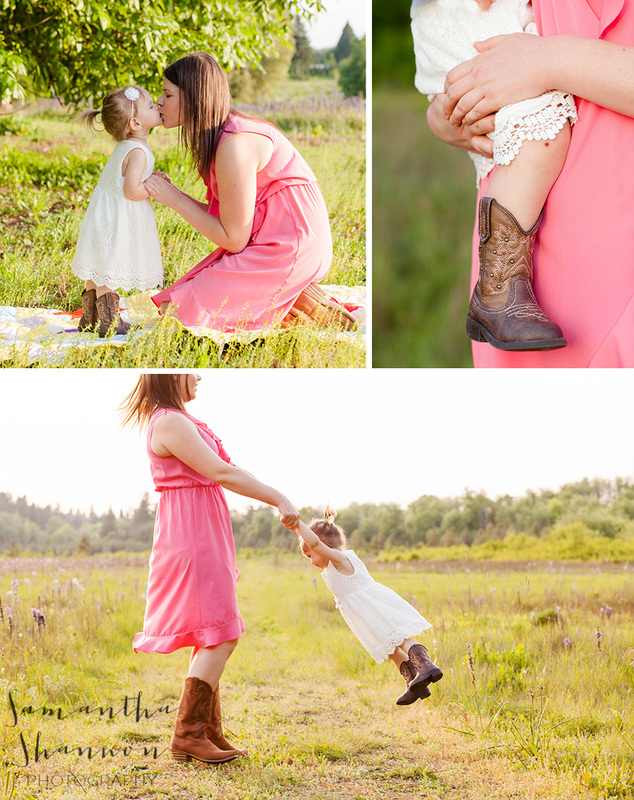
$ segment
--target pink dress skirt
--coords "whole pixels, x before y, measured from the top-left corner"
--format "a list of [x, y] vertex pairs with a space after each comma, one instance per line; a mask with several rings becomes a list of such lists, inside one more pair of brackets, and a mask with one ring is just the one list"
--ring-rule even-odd
[[[256, 203], [252, 234], [248, 244], [240, 253], [231, 253], [219, 247], [175, 283], [152, 298], [156, 305], [169, 300], [178, 310], [178, 316], [185, 325], [230, 332], [236, 329], [257, 330], [276, 325], [287, 314], [301, 293], [310, 283], [319, 281], [327, 274], [332, 258], [332, 240], [327, 209], [315, 176], [303, 158], [279, 130], [266, 122], [231, 115], [221, 138], [241, 132], [255, 133], [269, 138], [273, 144], [273, 153], [269, 162], [257, 175]], [[208, 213], [219, 216], [218, 190], [213, 163], [207, 183]]]
[[152, 451], [150, 443], [155, 420], [167, 413], [181, 413], [194, 423], [205, 443], [227, 463], [231, 462], [220, 441], [202, 422], [179, 410], [160, 408], [151, 417], [147, 437], [147, 448], [156, 489], [161, 495], [156, 517], [153, 546], [150, 561], [145, 614], [143, 632], [135, 635], [132, 645], [135, 651], [168, 653], [183, 647], [208, 647], [239, 638], [245, 629], [238, 607], [237, 594], [238, 571], [236, 567], [234, 543], [229, 511], [222, 487], [199, 474], [174, 456], [159, 457]]
[[[534, 251], [535, 293], [542, 308], [562, 329], [569, 344], [563, 349], [541, 352], [504, 352], [484, 343], [473, 343], [474, 367], [541, 368], [634, 367], [634, 119], [578, 98], [578, 121], [573, 128], [570, 147], [565, 165], [547, 200]], [[632, 0], [597, 0], [593, 5], [601, 10], [595, 13], [586, 0], [533, 0], [538, 31], [545, 36], [564, 34], [604, 40], [634, 46], [634, 11]], [[472, 277], [472, 288], [478, 276], [476, 223]], [[488, 183], [481, 185], [481, 194], [485, 194]]]

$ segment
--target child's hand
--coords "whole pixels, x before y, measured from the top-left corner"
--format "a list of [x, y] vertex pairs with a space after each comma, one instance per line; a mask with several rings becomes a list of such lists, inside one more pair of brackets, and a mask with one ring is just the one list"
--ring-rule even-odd
[[493, 0], [475, 0], [476, 4], [477, 3], [481, 10], [488, 10], [493, 2], [495, 1]]
[[155, 171], [151, 174], [157, 176], [165, 180], [171, 184], [172, 182], [170, 178], [166, 174], [161, 171]]

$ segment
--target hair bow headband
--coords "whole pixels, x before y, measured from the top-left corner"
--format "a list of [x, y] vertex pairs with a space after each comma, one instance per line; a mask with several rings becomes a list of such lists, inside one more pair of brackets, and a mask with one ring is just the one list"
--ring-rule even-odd
[[124, 94], [126, 98], [133, 102], [139, 99], [140, 93], [138, 89], [134, 87], [129, 87], [125, 90]]

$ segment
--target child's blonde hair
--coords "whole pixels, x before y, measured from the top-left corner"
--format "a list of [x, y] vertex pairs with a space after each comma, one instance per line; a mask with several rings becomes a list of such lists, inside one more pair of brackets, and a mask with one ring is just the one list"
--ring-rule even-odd
[[[105, 98], [100, 109], [87, 109], [79, 114], [77, 118], [91, 130], [96, 131], [95, 118], [100, 115], [103, 126], [107, 133], [117, 142], [123, 141], [131, 135], [129, 124], [131, 120], [137, 113], [137, 103], [141, 96], [152, 99], [148, 91], [133, 84], [111, 91]], [[124, 93], [129, 89], [136, 89], [140, 94], [136, 101], [130, 100]]]
[[323, 543], [332, 548], [337, 549], [344, 549], [346, 546], [346, 537], [342, 528], [334, 523], [336, 512], [326, 505], [323, 519], [315, 519], [310, 522], [308, 526], [319, 538]]

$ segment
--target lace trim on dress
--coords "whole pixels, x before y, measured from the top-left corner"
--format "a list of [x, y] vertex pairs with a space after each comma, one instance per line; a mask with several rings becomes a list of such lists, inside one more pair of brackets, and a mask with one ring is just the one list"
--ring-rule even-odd
[[495, 131], [489, 135], [494, 145], [493, 160], [478, 154], [470, 154], [477, 170], [477, 183], [486, 178], [495, 165], [509, 165], [518, 154], [524, 142], [528, 140], [553, 140], [568, 120], [572, 126], [578, 119], [574, 98], [569, 94], [556, 91], [549, 91], [537, 97], [506, 106], [496, 113]]
[[395, 649], [401, 645], [405, 639], [414, 637], [420, 634], [424, 628], [413, 630], [411, 624], [408, 628], [404, 627], [398, 632], [393, 633], [390, 638], [381, 643], [381, 648], [375, 648], [371, 654], [375, 661], [381, 662], [388, 658], [389, 655], [393, 653]]

